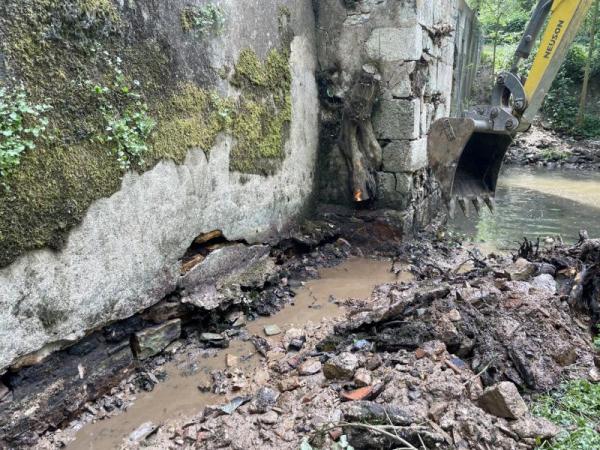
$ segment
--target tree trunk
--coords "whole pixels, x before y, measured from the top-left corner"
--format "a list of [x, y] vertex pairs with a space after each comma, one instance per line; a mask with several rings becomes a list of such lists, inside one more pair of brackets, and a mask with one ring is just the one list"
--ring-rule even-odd
[[376, 198], [376, 187], [375, 173], [382, 164], [382, 150], [376, 138], [371, 121], [374, 102], [377, 98], [379, 90], [377, 75], [363, 73], [356, 78], [345, 100], [344, 105], [341, 133], [339, 141], [340, 148], [344, 156], [351, 174], [351, 188], [355, 202], [362, 202]]
[[576, 123], [578, 127], [584, 126], [585, 114], [588, 90], [590, 76], [591, 74], [591, 68], [595, 47], [595, 37], [597, 29], [600, 6], [600, 0], [596, 0], [592, 20], [590, 32], [590, 42], [588, 52], [588, 57], [585, 69], [584, 78], [581, 92], [580, 103]]

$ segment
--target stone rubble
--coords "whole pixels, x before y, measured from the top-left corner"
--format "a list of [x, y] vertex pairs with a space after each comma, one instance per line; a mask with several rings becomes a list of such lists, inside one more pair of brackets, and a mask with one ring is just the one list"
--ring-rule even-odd
[[[579, 326], [590, 322], [586, 315], [570, 308], [567, 300], [576, 276], [558, 277], [563, 268], [550, 255], [514, 264], [511, 258], [493, 255], [483, 258], [465, 273], [455, 270], [472, 256], [459, 246], [430, 237], [396, 246], [396, 255], [410, 266], [416, 280], [380, 285], [367, 300], [347, 302], [348, 316], [306, 325], [271, 337], [267, 347], [260, 343], [265, 338], [252, 337], [260, 359], [260, 367], [249, 372], [240, 367], [214, 373], [210, 390], [222, 393], [223, 403], [206, 407], [190, 418], [169, 420], [143, 441], [141, 446], [156, 448], [298, 449], [303, 441], [315, 448], [333, 448], [342, 441], [361, 449], [396, 449], [398, 442], [376, 430], [384, 424], [415, 447], [499, 450], [531, 449], [561, 432], [558, 426], [530, 414], [527, 404], [535, 394], [555, 388], [565, 379], [588, 378], [597, 366], [587, 327]], [[136, 393], [135, 379], [151, 380], [138, 374], [102, 401], [109, 403], [118, 396], [123, 397], [122, 408], [131, 400], [122, 389]], [[58, 448], [49, 442], [68, 441], [66, 431], [45, 437], [46, 448]], [[555, 292], [548, 288], [550, 272], [555, 273]], [[111, 414], [101, 401], [92, 406]], [[303, 346], [297, 347], [290, 344], [301, 337]], [[236, 387], [236, 379], [243, 379], [246, 384]], [[135, 447], [124, 441], [124, 448]], [[516, 281], [510, 272], [519, 273]]]

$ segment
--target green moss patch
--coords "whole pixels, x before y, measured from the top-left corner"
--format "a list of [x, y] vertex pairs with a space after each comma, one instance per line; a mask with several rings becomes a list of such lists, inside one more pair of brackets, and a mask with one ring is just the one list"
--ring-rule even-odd
[[[218, 69], [210, 68], [202, 48], [193, 48], [195, 74], [184, 73], [160, 26], [149, 21], [141, 24], [135, 13], [126, 7], [121, 11], [112, 0], [5, 0], [0, 6], [0, 53], [4, 54], [9, 76], [4, 87], [8, 93], [22, 86], [31, 105], [44, 105], [44, 125], [39, 133], [24, 133], [29, 147], [19, 154], [19, 161], [1, 181], [7, 188], [0, 187], [0, 267], [8, 265], [24, 252], [42, 247], [61, 248], [70, 229], [80, 222], [91, 203], [117, 192], [126, 170], [146, 171], [165, 158], [182, 164], [190, 149], [198, 148], [208, 153], [220, 132], [230, 134], [237, 140], [231, 155], [230, 169], [253, 174], [272, 174], [280, 167], [291, 122], [291, 75], [289, 65], [289, 50], [271, 50], [263, 60], [251, 50], [242, 51], [231, 74], [222, 73], [239, 91], [239, 96], [221, 97], [209, 86], [201, 86], [197, 80], [217, 80]], [[179, 39], [197, 40], [197, 36], [183, 30]], [[154, 3], [148, 1], [148, 8], [157, 8]], [[184, 18], [186, 10], [179, 13]]]
[[291, 74], [289, 64], [289, 55], [287, 51], [270, 50], [265, 61], [261, 62], [252, 50], [243, 50], [236, 65], [232, 83], [241, 89], [242, 97], [239, 103], [239, 113], [233, 124], [232, 133], [237, 138], [237, 144], [232, 151], [230, 168], [241, 172], [261, 174], [270, 174], [275, 171], [284, 157], [284, 145], [289, 135], [289, 126], [291, 122]]

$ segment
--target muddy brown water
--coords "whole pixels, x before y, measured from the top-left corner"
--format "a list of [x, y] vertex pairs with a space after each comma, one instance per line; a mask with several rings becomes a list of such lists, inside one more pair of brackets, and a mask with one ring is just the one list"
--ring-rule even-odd
[[[67, 448], [71, 450], [110, 450], [118, 448], [129, 435], [143, 423], [148, 422], [159, 424], [165, 421], [193, 415], [200, 412], [206, 405], [221, 404], [226, 402], [225, 396], [199, 391], [198, 386], [207, 382], [210, 378], [210, 371], [226, 369], [225, 360], [227, 353], [240, 357], [239, 367], [246, 371], [259, 367], [259, 360], [252, 343], [232, 339], [229, 348], [218, 351], [212, 356], [194, 361], [202, 369], [193, 375], [187, 375], [180, 370], [181, 364], [169, 363], [166, 367], [168, 376], [165, 382], [158, 384], [152, 392], [138, 394], [135, 403], [122, 414], [83, 426], [78, 432], [75, 440]], [[391, 262], [386, 261], [358, 258], [352, 258], [338, 266], [319, 270], [320, 279], [311, 280], [298, 290], [293, 305], [286, 306], [283, 310], [271, 317], [262, 317], [247, 324], [249, 333], [264, 336], [264, 326], [275, 324], [283, 331], [293, 327], [301, 327], [309, 322], [318, 323], [324, 318], [334, 318], [343, 314], [343, 308], [330, 300], [331, 296], [339, 300], [347, 298], [368, 298], [376, 285], [397, 281], [408, 281], [412, 276], [408, 273], [401, 273], [396, 276], [391, 271]], [[266, 339], [277, 340], [282, 339], [280, 335]]]
[[590, 237], [600, 237], [600, 173], [592, 171], [554, 170], [508, 167], [503, 170], [499, 179], [496, 202], [496, 213], [492, 214], [486, 210], [478, 218], [474, 212], [467, 219], [459, 210], [452, 224], [453, 229], [465, 234], [486, 250], [514, 250], [525, 236], [531, 239], [561, 236], [567, 244], [578, 239], [579, 230], [584, 229], [588, 230]]

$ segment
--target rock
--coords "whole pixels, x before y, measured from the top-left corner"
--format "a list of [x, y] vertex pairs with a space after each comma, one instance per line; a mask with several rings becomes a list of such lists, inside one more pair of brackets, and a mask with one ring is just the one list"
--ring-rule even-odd
[[461, 315], [459, 311], [455, 309], [454, 309], [447, 313], [445, 317], [450, 321], [455, 322], [461, 321], [460, 320], [462, 319]]
[[302, 385], [297, 377], [293, 377], [291, 378], [287, 378], [279, 381], [278, 385], [278, 389], [282, 392], [287, 392], [292, 391], [300, 387]]
[[230, 313], [226, 316], [226, 321], [234, 327], [237, 328], [244, 326], [246, 323], [246, 318], [243, 312], [241, 311], [234, 311]]
[[176, 319], [157, 326], [143, 330], [134, 334], [132, 342], [133, 351], [138, 359], [143, 360], [153, 356], [164, 350], [167, 346], [180, 337], [181, 333], [181, 319]]
[[522, 417], [528, 412], [528, 408], [518, 391], [517, 387], [511, 382], [502, 382], [487, 388], [479, 399], [479, 406], [489, 413], [498, 417], [513, 419], [517, 419]]
[[264, 327], [264, 332], [266, 336], [273, 336], [281, 334], [282, 331], [281, 330], [277, 325], [268, 325]]
[[227, 354], [226, 357], [226, 365], [229, 369], [230, 368], [238, 366], [239, 362], [239, 358], [236, 356], [231, 354]]
[[321, 362], [316, 359], [308, 359], [298, 366], [298, 373], [304, 376], [313, 375], [317, 373], [321, 370], [322, 366]]
[[241, 406], [251, 400], [251, 396], [245, 396], [241, 397], [236, 397], [226, 404], [221, 406], [217, 407], [218, 410], [227, 415], [231, 415], [235, 411]]
[[548, 420], [543, 418], [530, 416], [526, 416], [510, 424], [510, 429], [522, 439], [536, 439], [545, 440], [552, 439], [560, 433], [561, 428]]
[[9, 388], [0, 381], [0, 402], [6, 398], [9, 394], [10, 392]]
[[365, 368], [361, 368], [356, 371], [356, 372], [354, 376], [354, 382], [357, 387], [363, 387], [371, 385], [372, 381], [371, 373], [366, 369]]
[[443, 415], [444, 415], [449, 406], [448, 402], [436, 402], [430, 405], [428, 414], [429, 418], [438, 424]]
[[257, 392], [256, 396], [253, 400], [250, 408], [253, 413], [258, 413], [262, 414], [268, 412], [275, 404], [280, 395], [279, 392], [267, 387], [261, 387]]
[[252, 336], [251, 341], [259, 354], [260, 354], [264, 357], [267, 357], [268, 352], [271, 350], [271, 346], [267, 340], [265, 338], [257, 336]]
[[346, 392], [343, 392], [340, 394], [342, 399], [348, 401], [359, 401], [367, 399], [373, 392], [373, 386], [366, 386], [355, 390]]
[[531, 286], [536, 289], [544, 292], [550, 295], [556, 294], [557, 288], [557, 284], [553, 276], [549, 274], [543, 274], [535, 277], [531, 282]]
[[138, 444], [148, 438], [151, 434], [155, 432], [158, 428], [157, 426], [150, 422], [146, 422], [140, 426], [133, 432], [129, 436], [127, 441], [131, 444]]
[[552, 275], [554, 277], [556, 274], [556, 268], [554, 265], [547, 263], [538, 263], [537, 265], [536, 263], [537, 271], [536, 273], [539, 275], [546, 274]]
[[224, 336], [220, 334], [216, 333], [203, 333], [200, 335], [200, 339], [208, 344], [209, 346], [219, 348], [229, 348], [229, 340]]
[[380, 367], [383, 363], [383, 359], [379, 353], [377, 353], [367, 359], [365, 366], [368, 370], [373, 371]]
[[211, 342], [212, 341], [221, 341], [225, 339], [226, 338], [222, 335], [217, 333], [202, 333], [199, 338], [203, 341]]
[[395, 425], [407, 426], [413, 423], [418, 423], [426, 418], [426, 412], [422, 406], [418, 404], [402, 405], [383, 405], [370, 401], [353, 401], [341, 404], [340, 407], [346, 421], [351, 422], [376, 423], [389, 423], [390, 421]]
[[297, 351], [301, 350], [304, 345], [306, 338], [303, 330], [295, 328], [291, 328], [285, 332], [283, 340], [284, 347], [288, 350]]
[[523, 258], [519, 258], [519, 259], [508, 267], [507, 267], [506, 271], [511, 281], [526, 281], [535, 274], [537, 270], [536, 265], [530, 262]]
[[305, 338], [303, 337], [301, 338], [294, 339], [289, 343], [288, 348], [288, 350], [296, 351], [300, 351], [303, 347], [305, 342]]
[[372, 350], [373, 346], [373, 344], [367, 340], [365, 339], [360, 339], [353, 343], [352, 347], [352, 351], [358, 352], [361, 351], [368, 351]]
[[344, 352], [329, 359], [323, 366], [323, 372], [326, 378], [331, 379], [352, 379], [356, 370], [358, 367], [358, 357], [352, 353]]
[[271, 425], [275, 424], [279, 421], [279, 416], [276, 412], [272, 410], [264, 414], [259, 417], [259, 421], [264, 424]]

